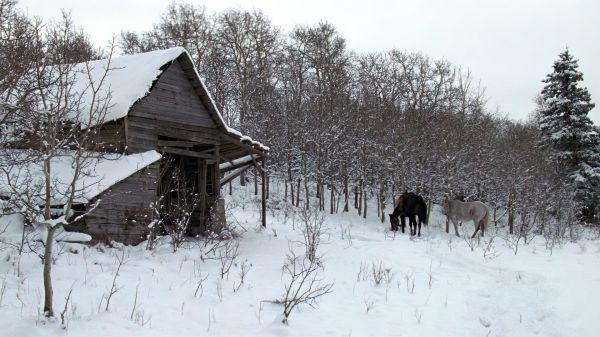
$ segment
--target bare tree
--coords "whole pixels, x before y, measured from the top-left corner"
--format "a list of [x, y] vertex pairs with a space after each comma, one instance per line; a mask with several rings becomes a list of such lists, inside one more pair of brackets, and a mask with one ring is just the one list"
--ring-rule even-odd
[[193, 192], [193, 188], [189, 185], [177, 167], [176, 167], [164, 173], [167, 175], [167, 182], [166, 186], [162, 185], [161, 187], [168, 196], [167, 198], [163, 200], [162, 218], [161, 222], [165, 230], [171, 238], [171, 242], [174, 253], [181, 246], [184, 241], [190, 225], [195, 210], [198, 206], [200, 201], [200, 196]]
[[320, 275], [323, 267], [319, 259], [313, 259], [312, 261], [305, 256], [299, 256], [290, 248], [285, 260], [282, 271], [287, 278], [287, 282], [285, 286], [285, 292], [282, 300], [280, 301], [284, 307], [284, 316], [283, 323], [287, 323], [293, 309], [302, 304], [307, 304], [313, 307], [321, 297], [333, 291], [333, 283], [324, 283]]
[[303, 233], [304, 241], [299, 244], [304, 247], [304, 255], [297, 255], [294, 251], [292, 242], [289, 243], [289, 249], [282, 270], [283, 276], [287, 278], [285, 286], [285, 292], [282, 299], [276, 302], [284, 304], [284, 317], [283, 322], [286, 323], [294, 308], [302, 304], [315, 305], [320, 297], [332, 292], [333, 288], [333, 283], [324, 283], [321, 275], [324, 268], [321, 256], [317, 253], [323, 236], [323, 226], [324, 218], [320, 211], [302, 209], [302, 215], [304, 224]]
[[[62, 225], [75, 223], [95, 208], [91, 204], [85, 212], [75, 212], [72, 207], [84, 199], [90, 187], [98, 182], [99, 178], [95, 179], [94, 167], [102, 154], [91, 150], [98, 150], [97, 133], [94, 127], [103, 123], [110, 104], [110, 92], [104, 85], [106, 77], [111, 70], [112, 46], [108, 58], [103, 62], [75, 64], [71, 62], [89, 58], [92, 49], [81, 31], [74, 28], [69, 17], [65, 15], [61, 21], [49, 24], [43, 31], [41, 25], [32, 25], [37, 53], [28, 56], [27, 65], [31, 67], [24, 72], [17, 81], [32, 84], [26, 104], [14, 102], [17, 107], [10, 116], [12, 122], [8, 129], [12, 135], [19, 135], [12, 138], [9, 147], [18, 149], [3, 149], [1, 167], [4, 192], [8, 194], [12, 209], [22, 213], [31, 222], [45, 227], [46, 233], [44, 255], [44, 312], [46, 316], [54, 316], [52, 279], [51, 274], [54, 233]], [[71, 170], [68, 175], [60, 173], [67, 168]], [[12, 89], [20, 90], [18, 86]]]

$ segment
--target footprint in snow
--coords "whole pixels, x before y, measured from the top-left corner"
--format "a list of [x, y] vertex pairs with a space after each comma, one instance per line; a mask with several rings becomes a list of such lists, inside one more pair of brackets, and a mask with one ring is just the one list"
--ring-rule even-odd
[[491, 323], [487, 318], [483, 317], [479, 317], [479, 321], [485, 328], [489, 328], [491, 325]]

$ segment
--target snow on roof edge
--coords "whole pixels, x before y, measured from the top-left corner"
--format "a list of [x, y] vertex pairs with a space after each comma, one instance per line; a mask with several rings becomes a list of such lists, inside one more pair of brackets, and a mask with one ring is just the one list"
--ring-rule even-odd
[[[86, 172], [77, 181], [77, 189], [82, 193], [73, 201], [77, 203], [87, 203], [129, 177], [159, 160], [162, 156], [154, 150], [127, 155], [109, 154], [105, 157], [86, 159], [88, 164], [85, 168], [81, 168]], [[0, 190], [4, 193], [32, 193], [39, 196], [45, 193], [37, 193], [36, 188], [43, 188], [44, 177], [42, 166], [39, 162], [33, 161], [25, 165], [24, 170], [17, 167], [15, 172], [8, 172], [0, 176]], [[66, 203], [65, 195], [73, 176], [72, 151], [68, 151], [55, 157], [51, 161], [53, 183], [52, 192], [53, 196], [51, 201], [51, 205], [62, 205]], [[11, 177], [13, 187], [5, 188], [7, 176]], [[24, 186], [22, 191], [15, 190], [13, 186]], [[24, 151], [17, 149], [7, 149], [4, 151]], [[43, 204], [43, 200], [38, 201]]]
[[133, 158], [138, 156], [143, 158], [145, 156], [149, 157], [146, 161], [142, 161], [137, 163], [135, 170], [128, 174], [116, 180], [107, 188], [101, 191], [94, 196], [93, 195], [90, 199], [95, 197], [103, 193], [111, 187], [127, 179], [138, 172], [161, 159], [162, 155], [155, 150], [150, 150], [145, 152], [135, 153], [127, 155], [121, 155], [124, 157], [129, 158]]

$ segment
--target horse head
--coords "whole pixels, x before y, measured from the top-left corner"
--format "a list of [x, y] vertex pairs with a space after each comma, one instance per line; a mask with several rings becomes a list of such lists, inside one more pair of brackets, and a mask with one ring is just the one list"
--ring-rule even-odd
[[393, 231], [397, 230], [400, 224], [399, 221], [398, 217], [392, 214], [389, 214], [391, 226], [391, 228]]

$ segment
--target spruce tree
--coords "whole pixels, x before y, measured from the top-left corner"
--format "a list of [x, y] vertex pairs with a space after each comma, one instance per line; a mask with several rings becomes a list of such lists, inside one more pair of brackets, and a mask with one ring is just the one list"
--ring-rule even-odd
[[598, 129], [587, 115], [595, 106], [587, 89], [578, 85], [583, 79], [583, 75], [578, 69], [578, 60], [574, 60], [568, 49], [559, 55], [559, 59], [553, 63], [553, 71], [542, 81], [546, 84], [541, 93], [542, 100], [540, 126], [541, 133], [540, 146], [549, 150], [548, 160], [556, 164], [557, 168], [564, 177], [567, 184], [573, 188], [575, 200], [582, 203], [582, 215], [589, 220], [595, 214], [600, 198], [600, 135]]

